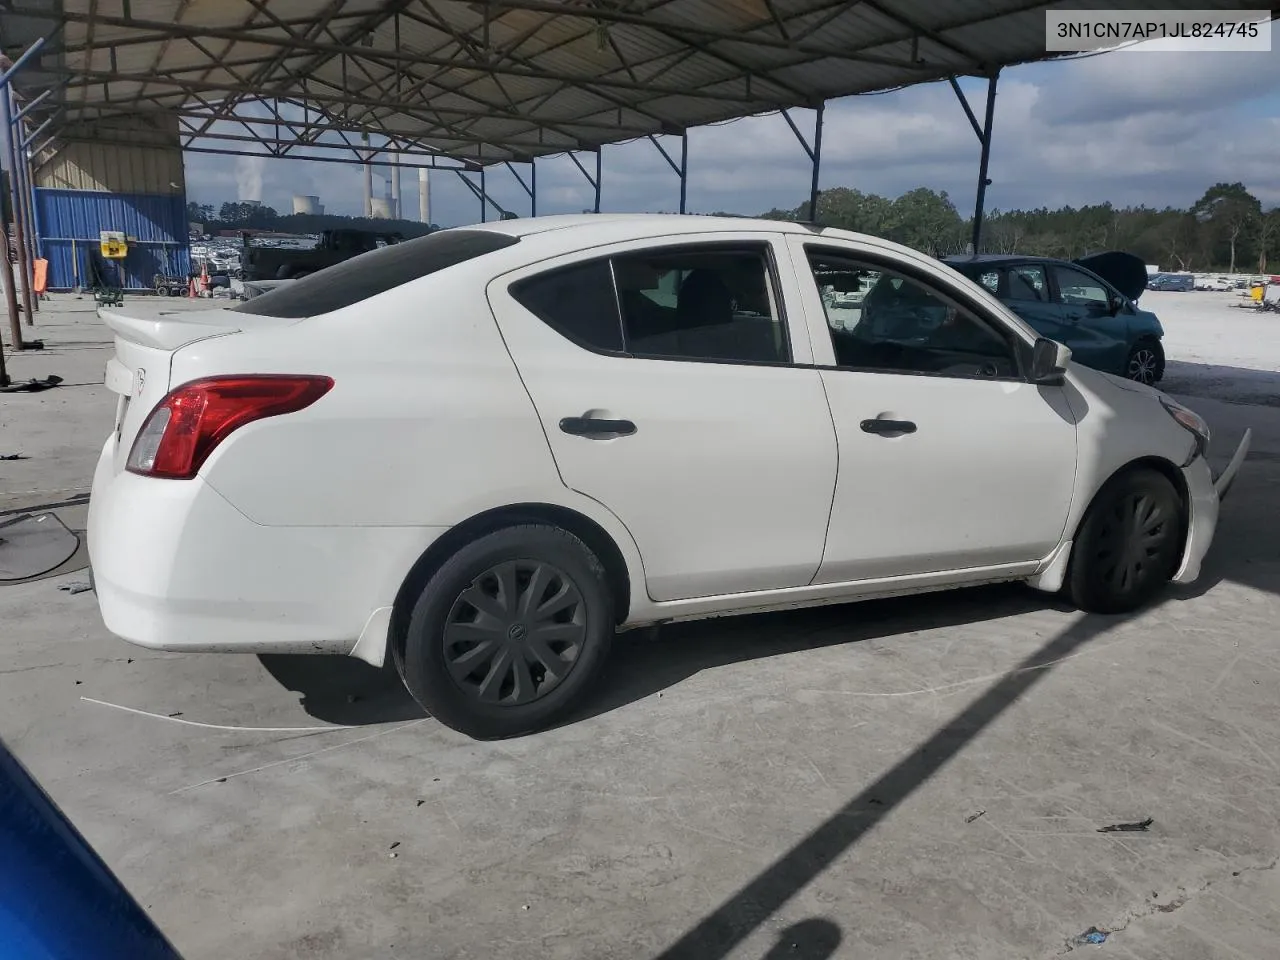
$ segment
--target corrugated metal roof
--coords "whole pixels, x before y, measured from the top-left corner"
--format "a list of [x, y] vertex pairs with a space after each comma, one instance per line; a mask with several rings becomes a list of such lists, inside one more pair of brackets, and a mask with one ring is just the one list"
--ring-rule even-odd
[[[227, 122], [244, 117], [256, 137], [295, 143], [301, 138], [339, 145], [337, 133], [387, 135], [409, 162], [488, 163], [600, 146], [648, 134], [677, 133], [691, 126], [952, 76], [984, 75], [1002, 67], [1044, 59], [1045, 12], [1064, 4], [1039, 0], [399, 0], [79, 0], [15, 0], [0, 12], [0, 30], [14, 58], [26, 42], [62, 27], [37, 66], [21, 74], [17, 89], [30, 96], [53, 84], [57, 92], [31, 114], [37, 124], [52, 115], [63, 142], [85, 139], [85, 123], [105, 117], [179, 112], [184, 139], [211, 119], [224, 118], [204, 132], [217, 138], [250, 136]], [[1127, 10], [1241, 10], [1251, 5], [1227, 0], [1125, 0]], [[262, 127], [263, 102], [276, 104], [293, 127]], [[261, 146], [234, 139], [200, 145], [261, 152]], [[1071, 9], [1115, 9], [1108, 0], [1071, 0]]]

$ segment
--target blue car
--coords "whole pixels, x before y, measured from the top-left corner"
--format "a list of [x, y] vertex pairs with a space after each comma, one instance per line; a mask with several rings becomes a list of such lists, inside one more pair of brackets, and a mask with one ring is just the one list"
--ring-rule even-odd
[[1153, 290], [1176, 291], [1191, 291], [1195, 289], [1195, 277], [1190, 274], [1157, 273], [1148, 279], [1147, 288]]
[[1141, 258], [1122, 252], [1109, 252], [1070, 262], [1047, 258], [1010, 255], [953, 256], [943, 259], [947, 264], [992, 292], [1041, 335], [1067, 345], [1076, 361], [1099, 370], [1152, 385], [1162, 380], [1165, 366], [1162, 326], [1155, 315], [1136, 304], [1147, 283], [1146, 267]]

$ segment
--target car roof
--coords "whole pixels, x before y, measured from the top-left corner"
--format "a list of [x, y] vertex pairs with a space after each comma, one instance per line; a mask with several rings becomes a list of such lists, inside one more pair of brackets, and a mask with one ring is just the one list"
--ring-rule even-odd
[[943, 261], [953, 266], [969, 264], [981, 265], [988, 264], [1004, 264], [1029, 262], [1044, 263], [1067, 263], [1057, 258], [1028, 255], [1006, 254], [978, 254], [976, 255], [953, 255], [943, 258]]
[[[759, 229], [788, 233], [820, 233], [827, 229], [811, 223], [746, 217], [651, 213], [588, 213], [542, 216], [530, 218], [495, 221], [452, 229], [485, 230], [516, 237], [522, 237], [555, 231], [588, 230], [612, 224], [629, 223], [642, 232], [669, 233], [699, 233], [723, 230]], [[850, 231], [840, 230], [841, 235]]]

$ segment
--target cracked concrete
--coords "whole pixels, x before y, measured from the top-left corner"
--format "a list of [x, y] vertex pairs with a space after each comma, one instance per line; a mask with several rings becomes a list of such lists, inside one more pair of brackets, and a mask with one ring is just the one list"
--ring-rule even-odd
[[[1076, 949], [1140, 960], [1271, 960], [1280, 941], [1279, 825], [1280, 623], [1280, 408], [1266, 403], [1220, 402], [1181, 367], [1179, 394], [1212, 423], [1218, 464], [1245, 425], [1255, 427], [1255, 450], [1230, 498], [1202, 581], [1133, 618], [1086, 618], [1041, 595], [1009, 587], [671, 627], [654, 638], [623, 637], [601, 693], [577, 721], [538, 736], [489, 745], [464, 740], [424, 718], [390, 676], [344, 658], [175, 656], [130, 648], [105, 634], [91, 594], [69, 595], [56, 587], [82, 575], [73, 561], [58, 576], [0, 588], [0, 732], [189, 959], [276, 960], [358, 958], [786, 958], [1046, 960], [1090, 925], [1116, 930], [1103, 946]], [[32, 454], [33, 460], [0, 463], [0, 512], [82, 492], [112, 412], [105, 390], [93, 385], [0, 399], [0, 450]], [[40, 315], [48, 351], [10, 360], [13, 376], [62, 375], [71, 383], [99, 383], [108, 342], [83, 302], [65, 300]], [[1250, 372], [1248, 396], [1280, 395], [1280, 376]], [[1098, 827], [1151, 816], [1149, 832], [1099, 834]], [[83, 526], [83, 503], [57, 509], [72, 530]], [[1178, 324], [1162, 312], [1174, 351]]]

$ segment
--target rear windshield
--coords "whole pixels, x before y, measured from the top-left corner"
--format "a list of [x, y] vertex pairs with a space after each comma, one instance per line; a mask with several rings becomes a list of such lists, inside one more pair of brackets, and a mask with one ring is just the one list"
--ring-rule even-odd
[[335, 311], [427, 275], [457, 264], [516, 244], [519, 238], [482, 230], [452, 229], [435, 232], [420, 238], [370, 251], [264, 293], [233, 308], [235, 312], [283, 318], [304, 318]]

